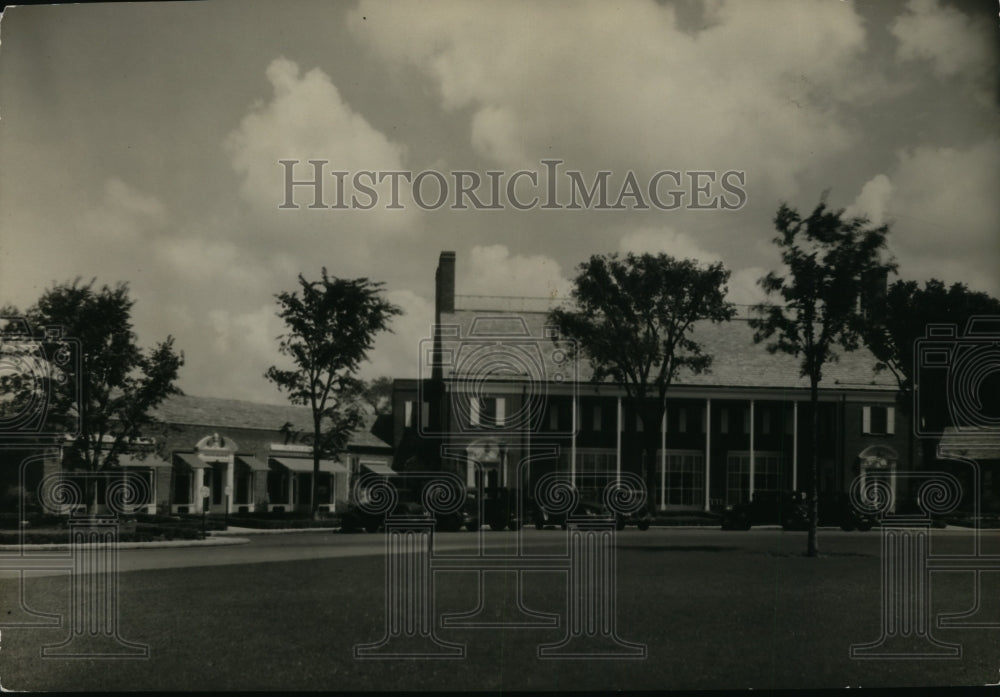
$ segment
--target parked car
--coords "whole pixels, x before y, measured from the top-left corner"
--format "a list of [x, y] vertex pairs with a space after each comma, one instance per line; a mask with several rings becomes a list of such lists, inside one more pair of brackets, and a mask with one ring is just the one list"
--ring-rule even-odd
[[[387, 513], [373, 513], [356, 504], [351, 504], [341, 516], [341, 524], [340, 531], [346, 533], [365, 531], [372, 533], [377, 532], [384, 524]], [[397, 502], [395, 508], [389, 514], [396, 516], [403, 516], [430, 517], [420, 502], [418, 492], [407, 489], [397, 489]]]
[[[807, 530], [809, 523], [809, 503], [805, 492], [777, 491], [760, 491], [755, 493], [753, 501], [727, 507], [723, 515], [722, 530], [748, 530], [755, 525], [780, 525], [786, 530]], [[845, 530], [870, 530], [877, 522], [876, 518], [853, 507], [847, 495], [839, 492], [823, 492], [818, 500], [818, 524], [824, 526], [838, 526]]]
[[[818, 525], [827, 526], [837, 526], [846, 531], [856, 530], [867, 531], [877, 524], [877, 516], [859, 510], [852, 505], [848, 495], [840, 492], [823, 492], [819, 495], [818, 504]], [[787, 521], [784, 527], [790, 530], [804, 530], [808, 528], [809, 520], [808, 498], [804, 492], [797, 492], [797, 510], [791, 519]]]
[[480, 526], [479, 500], [475, 493], [470, 491], [462, 508], [452, 514], [441, 514], [436, 517], [436, 530], [447, 532], [456, 532], [464, 528], [471, 532], [477, 531]]
[[632, 525], [636, 526], [639, 530], [645, 531], [649, 528], [652, 521], [652, 518], [646, 510], [642, 510], [635, 513], [624, 515], [620, 515], [616, 516], [616, 530], [622, 530], [627, 526]]
[[602, 507], [595, 503], [580, 501], [571, 515], [567, 513], [555, 513], [549, 512], [536, 502], [533, 502], [532, 511], [532, 519], [536, 528], [540, 530], [546, 527], [559, 527], [567, 530], [570, 517], [599, 517], [602, 513]]
[[722, 530], [748, 530], [755, 525], [780, 525], [784, 526], [797, 523], [801, 514], [800, 501], [795, 492], [785, 491], [756, 491], [752, 501], [727, 506], [722, 516]]

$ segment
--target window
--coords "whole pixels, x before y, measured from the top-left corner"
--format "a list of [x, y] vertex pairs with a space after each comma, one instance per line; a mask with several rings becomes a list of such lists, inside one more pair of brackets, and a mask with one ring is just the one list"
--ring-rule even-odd
[[744, 434], [747, 435], [750, 433], [751, 419], [751, 413], [749, 408], [745, 408], [743, 411], [743, 423], [742, 425]]
[[470, 399], [470, 424], [474, 426], [483, 426], [488, 427], [503, 426], [505, 422], [505, 398], [486, 397], [482, 398], [474, 397]]
[[761, 433], [764, 435], [769, 435], [771, 428], [771, 414], [769, 410], [761, 410]]
[[729, 434], [729, 409], [724, 407], [720, 409], [720, 432], [723, 434]]
[[863, 425], [862, 432], [865, 434], [878, 435], [890, 435], [894, 434], [894, 406], [864, 406], [862, 415], [863, 417]]
[[683, 433], [687, 432], [687, 408], [680, 408], [678, 411], [678, 428], [679, 432]]
[[[734, 504], [749, 501], [749, 486], [750, 456], [748, 452], [731, 452], [727, 454], [726, 467], [726, 504]], [[781, 454], [772, 452], [760, 452], [755, 454], [754, 461], [754, 491], [777, 491], [782, 489], [782, 477], [783, 463]]]
[[[664, 503], [670, 506], [699, 506], [704, 504], [704, 456], [701, 452], [667, 451], [666, 458], [666, 467]], [[662, 450], [656, 454], [656, 475], [658, 481], [662, 475], [663, 471]]]
[[406, 400], [404, 404], [404, 428], [408, 428], [413, 426], [413, 414], [414, 400]]

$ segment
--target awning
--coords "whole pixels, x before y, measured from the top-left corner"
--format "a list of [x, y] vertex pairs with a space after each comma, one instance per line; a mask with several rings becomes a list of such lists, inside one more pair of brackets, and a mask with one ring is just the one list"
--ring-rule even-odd
[[258, 459], [251, 456], [245, 456], [237, 455], [235, 459], [247, 466], [252, 470], [259, 471], [265, 471], [269, 469], [266, 463]]
[[980, 460], [995, 460], [1000, 459], [1000, 429], [986, 428], [967, 431], [959, 431], [950, 427], [943, 433], [938, 446], [938, 454], [943, 457], [954, 456]]
[[172, 466], [157, 455], [150, 454], [140, 459], [138, 456], [129, 454], [120, 454], [118, 457], [118, 463], [120, 467], [152, 468], [167, 467]]
[[360, 463], [362, 468], [376, 475], [391, 476], [396, 476], [398, 473], [386, 465], [378, 463], [369, 463], [363, 462]]
[[185, 465], [191, 468], [203, 468], [207, 466], [195, 453], [175, 453], [174, 457], [180, 460]]
[[[272, 457], [271, 460], [283, 466], [292, 471], [298, 472], [309, 473], [313, 472], [313, 460], [310, 458], [302, 458]], [[331, 473], [347, 473], [347, 469], [343, 464], [330, 460], [319, 460], [319, 471]]]

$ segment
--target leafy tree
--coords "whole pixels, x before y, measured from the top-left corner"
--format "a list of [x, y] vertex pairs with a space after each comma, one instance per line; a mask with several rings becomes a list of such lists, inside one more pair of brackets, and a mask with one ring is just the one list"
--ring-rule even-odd
[[392, 396], [393, 378], [386, 376], [381, 376], [368, 381], [362, 381], [362, 397], [375, 415], [387, 415], [392, 413]]
[[[960, 335], [970, 317], [977, 315], [1000, 315], [1000, 301], [985, 293], [971, 291], [963, 283], [955, 283], [949, 286], [937, 279], [929, 279], [921, 289], [917, 282], [900, 280], [890, 285], [884, 297], [873, 303], [866, 319], [864, 340], [877, 360], [876, 370], [889, 370], [896, 379], [900, 389], [898, 403], [901, 413], [911, 414], [914, 400], [914, 382], [917, 377], [914, 349], [915, 340], [925, 338], [928, 324], [956, 324]], [[938, 400], [926, 400], [918, 416], [930, 418], [935, 424], [944, 424], [948, 421], [946, 396]], [[933, 438], [923, 439], [924, 463], [931, 463], [935, 456], [937, 440]], [[913, 441], [911, 436], [911, 462]]]
[[895, 269], [895, 263], [881, 260], [889, 229], [887, 225], [872, 227], [865, 217], [843, 218], [844, 211], [830, 211], [822, 200], [809, 216], [804, 218], [786, 204], [781, 204], [773, 222], [778, 233], [773, 242], [779, 247], [786, 275], [770, 272], [758, 282], [767, 294], [781, 297], [781, 304], [766, 302], [756, 306], [758, 317], [750, 320], [756, 343], [770, 340], [767, 351], [787, 353], [800, 359], [800, 374], [809, 379], [811, 412], [811, 488], [807, 556], [817, 556], [819, 429], [818, 389], [826, 363], [838, 360], [837, 350], [852, 351], [858, 347], [864, 326], [859, 301], [870, 279]]
[[383, 284], [364, 278], [350, 280], [331, 277], [323, 267], [321, 280], [309, 281], [299, 274], [301, 296], [298, 291], [277, 293], [278, 315], [287, 325], [287, 332], [279, 337], [279, 352], [292, 360], [293, 369], [269, 368], [264, 376], [286, 393], [293, 404], [309, 406], [312, 414], [312, 433], [308, 443], [312, 446], [313, 470], [311, 493], [311, 509], [314, 517], [318, 516], [317, 483], [320, 459], [335, 457], [346, 449], [351, 435], [364, 420], [360, 401], [364, 385], [354, 375], [373, 345], [375, 334], [387, 329], [392, 317], [401, 314], [401, 310], [380, 297]]
[[[75, 392], [76, 383], [71, 380], [62, 385], [53, 383], [49, 408], [56, 417], [68, 422], [75, 420], [80, 432], [70, 444], [66, 459], [71, 468], [95, 472], [107, 470], [117, 465], [119, 456], [128, 450], [130, 445], [159, 424], [151, 412], [170, 395], [182, 393], [175, 383], [180, 368], [184, 362], [183, 354], [175, 351], [173, 337], [169, 336], [145, 352], [138, 346], [131, 319], [134, 304], [126, 283], [95, 288], [96, 278], [85, 284], [78, 278], [70, 283], [59, 284], [46, 291], [26, 314], [30, 326], [44, 344], [44, 326], [61, 326], [65, 336], [79, 340], [80, 356], [79, 394]], [[94, 513], [97, 503], [97, 481], [92, 478], [88, 483], [89, 507]]]
[[[728, 321], [734, 315], [734, 307], [725, 300], [729, 273], [720, 262], [702, 267], [692, 260], [679, 260], [662, 253], [636, 255], [629, 252], [623, 259], [616, 255], [595, 255], [579, 265], [572, 292], [575, 307], [554, 309], [550, 314], [550, 322], [559, 329], [561, 335], [576, 341], [576, 345], [589, 359], [594, 369], [593, 380], [598, 383], [608, 378], [624, 386], [629, 403], [633, 405], [643, 424], [643, 447], [647, 463], [654, 463], [666, 396], [672, 381], [683, 368], [696, 374], [709, 371], [712, 359], [691, 336], [695, 323], [705, 319], [714, 322]], [[655, 491], [655, 468], [649, 465], [645, 473], [648, 491]], [[650, 495], [647, 500], [652, 511], [655, 507], [655, 499]]]

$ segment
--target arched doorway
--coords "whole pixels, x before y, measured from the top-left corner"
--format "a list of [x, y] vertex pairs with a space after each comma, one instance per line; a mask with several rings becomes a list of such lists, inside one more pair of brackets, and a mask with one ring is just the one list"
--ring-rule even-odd
[[897, 451], [887, 445], [872, 445], [861, 451], [858, 456], [862, 489], [865, 485], [866, 479], [873, 476], [886, 479], [892, 493], [893, 505], [890, 510], [894, 510], [897, 499], [896, 472], [899, 458]]
[[507, 452], [507, 444], [496, 438], [482, 438], [471, 443], [466, 448], [467, 460], [466, 485], [471, 488], [493, 489], [507, 486], [506, 466]]

